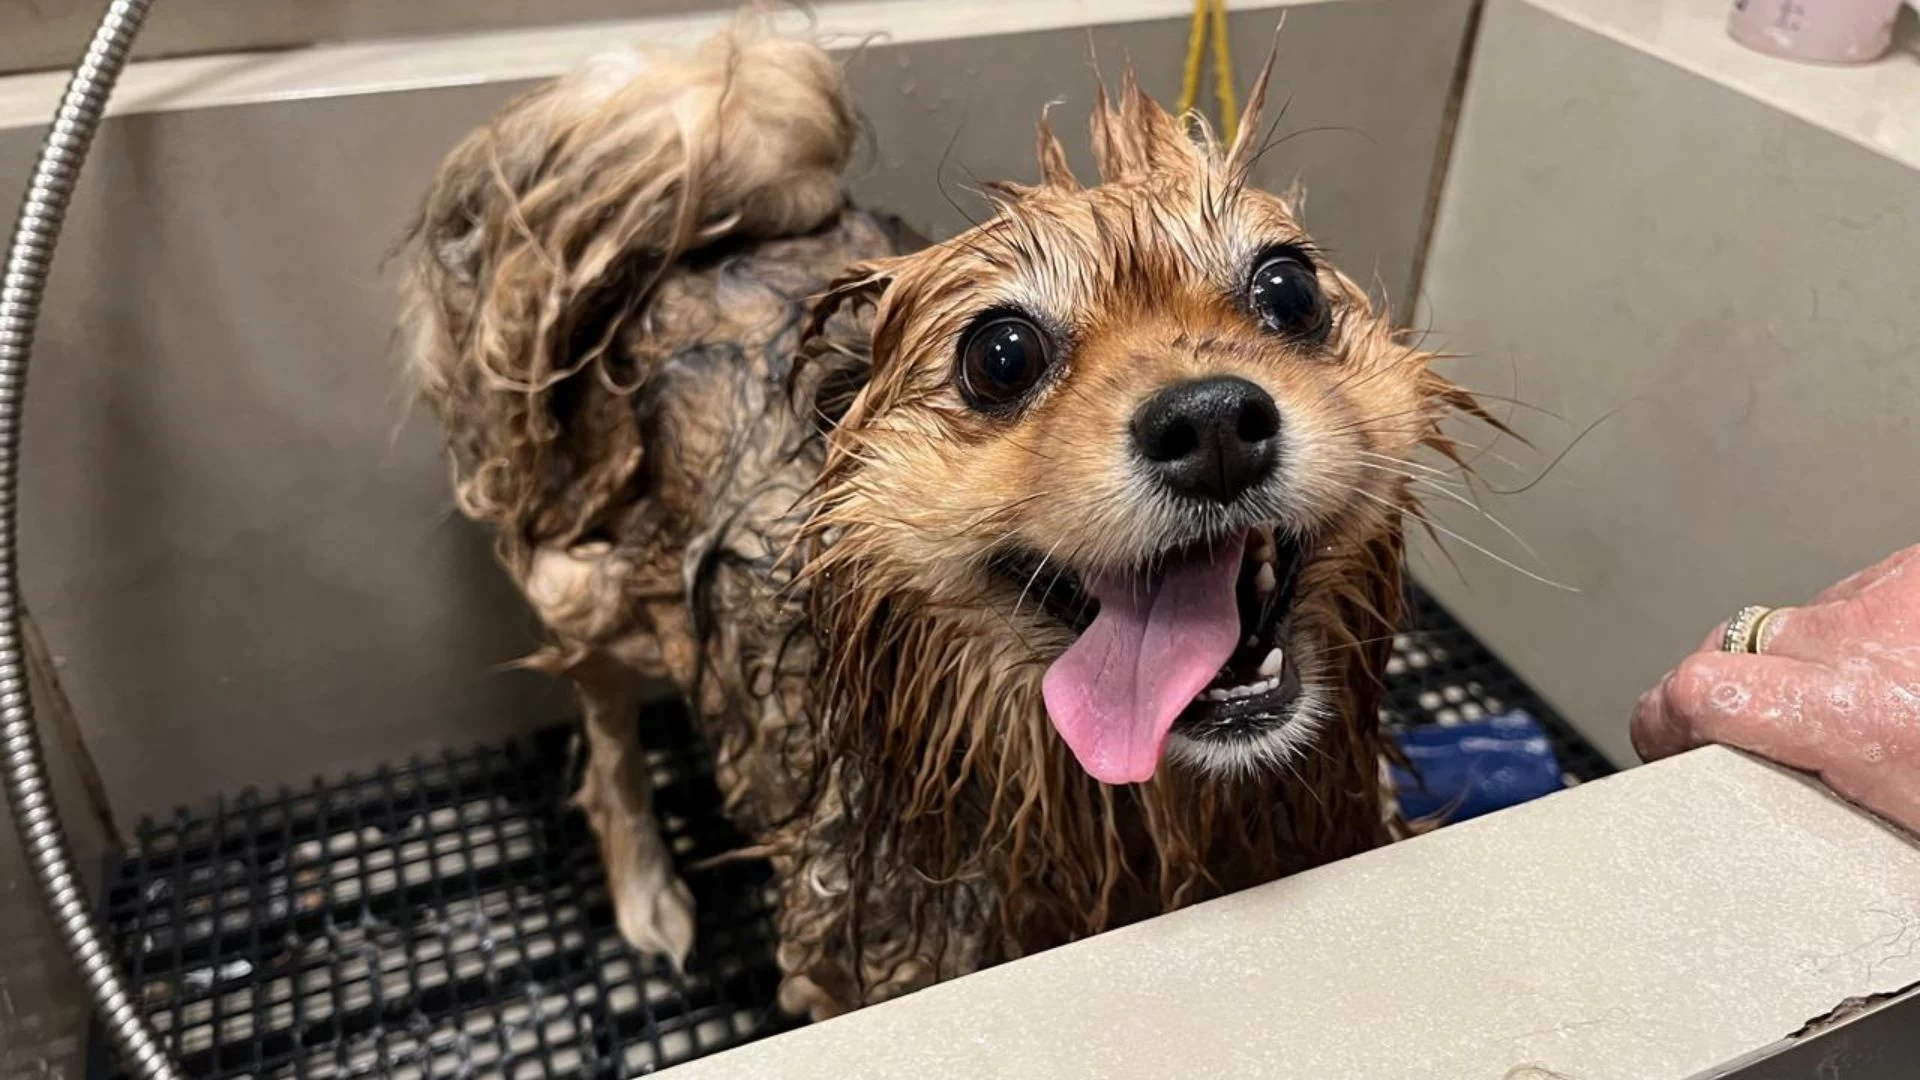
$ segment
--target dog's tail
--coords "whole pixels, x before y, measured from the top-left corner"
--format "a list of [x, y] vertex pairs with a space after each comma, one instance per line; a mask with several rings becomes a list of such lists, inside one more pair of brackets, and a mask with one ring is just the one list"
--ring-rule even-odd
[[406, 249], [402, 341], [415, 382], [443, 419], [454, 460], [456, 491], [464, 513], [500, 527], [504, 556], [526, 558], [537, 544], [571, 542], [604, 524], [629, 495], [644, 454], [630, 395], [647, 380], [650, 349], [631, 347], [650, 295], [679, 258], [728, 238], [766, 238], [812, 230], [844, 206], [843, 173], [856, 128], [838, 65], [812, 42], [770, 35], [748, 20], [688, 54], [639, 49], [602, 57], [510, 104], [452, 151], [437, 175]]

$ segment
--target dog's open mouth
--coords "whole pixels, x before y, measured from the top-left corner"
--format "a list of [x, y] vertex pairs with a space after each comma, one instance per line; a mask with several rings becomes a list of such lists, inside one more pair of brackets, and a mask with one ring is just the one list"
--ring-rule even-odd
[[1041, 559], [1024, 553], [1002, 555], [995, 567], [1080, 636], [1048, 670], [1043, 686], [1048, 712], [1057, 730], [1090, 774], [1106, 783], [1141, 782], [1152, 776], [1171, 733], [1192, 739], [1228, 738], [1286, 721], [1301, 691], [1297, 664], [1288, 651], [1291, 612], [1304, 548], [1285, 534], [1258, 528], [1220, 541], [1170, 551], [1141, 571], [1082, 579], [1071, 572], [1042, 567]]

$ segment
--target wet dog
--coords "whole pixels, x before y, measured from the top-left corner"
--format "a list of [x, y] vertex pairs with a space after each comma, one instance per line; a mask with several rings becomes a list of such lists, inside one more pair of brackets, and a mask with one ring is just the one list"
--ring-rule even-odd
[[842, 176], [857, 129], [837, 65], [813, 44], [740, 29], [689, 55], [616, 55], [524, 96], [457, 147], [439, 173], [409, 247], [404, 331], [413, 372], [447, 432], [459, 506], [496, 530], [502, 560], [553, 637], [531, 663], [577, 686], [591, 755], [578, 799], [597, 833], [623, 935], [679, 963], [694, 943], [693, 907], [654, 822], [634, 709], [649, 680], [668, 679], [685, 695], [710, 742], [727, 807], [776, 865], [782, 1006], [820, 1016], [1359, 852], [1388, 840], [1392, 814], [1380, 786], [1379, 681], [1398, 616], [1410, 456], [1422, 446], [1450, 452], [1441, 419], [1476, 408], [1307, 237], [1289, 200], [1252, 188], [1265, 73], [1231, 144], [1161, 109], [1129, 78], [1092, 113], [1098, 183], [1081, 182], [1043, 117], [1037, 182], [995, 184], [995, 214], [948, 242], [924, 246], [891, 220], [849, 204]]

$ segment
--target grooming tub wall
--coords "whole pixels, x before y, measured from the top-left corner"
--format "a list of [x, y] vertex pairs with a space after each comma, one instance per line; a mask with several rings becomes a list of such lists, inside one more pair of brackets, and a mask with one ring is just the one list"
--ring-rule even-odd
[[[1907, 12], [1896, 52], [1865, 69], [1802, 65], [1757, 55], [1726, 39], [1726, 0], [1492, 0], [1485, 6], [1426, 271], [1420, 317], [1438, 346], [1468, 354], [1456, 368], [1467, 384], [1527, 401], [1510, 415], [1536, 451], [1505, 441], [1479, 463], [1492, 487], [1525, 490], [1485, 506], [1533, 546], [1537, 559], [1470, 510], [1439, 504], [1443, 523], [1580, 592], [1563, 592], [1460, 549], [1460, 575], [1429, 550], [1416, 566], [1424, 582], [1621, 765], [1634, 761], [1626, 727], [1637, 696], [1742, 604], [1790, 604], [1914, 541], [1920, 322], [1920, 21]], [[1528, 483], [1595, 421], [1599, 423], [1537, 485]]]

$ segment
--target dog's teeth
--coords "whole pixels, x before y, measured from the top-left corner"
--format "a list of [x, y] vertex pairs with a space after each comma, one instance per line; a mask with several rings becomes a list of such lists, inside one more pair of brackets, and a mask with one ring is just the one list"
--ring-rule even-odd
[[[1248, 684], [1225, 687], [1215, 687], [1204, 690], [1200, 695], [1200, 699], [1212, 702], [1223, 702], [1251, 698], [1270, 692], [1280, 685], [1281, 679], [1274, 675]], [[1280, 656], [1280, 650], [1276, 649], [1269, 656]], [[1262, 673], [1267, 669], [1263, 664]], [[1276, 669], [1279, 661], [1275, 661]]]
[[1270, 562], [1263, 562], [1256, 573], [1254, 583], [1257, 592], [1263, 594], [1272, 592], [1277, 585], [1275, 572]]
[[1284, 663], [1284, 655], [1282, 647], [1274, 647], [1267, 654], [1258, 668], [1258, 673], [1263, 676], [1278, 676], [1282, 670]]
[[1245, 646], [1250, 648], [1255, 647], [1259, 644], [1257, 637], [1254, 635], [1248, 635], [1244, 642]]
[[1272, 529], [1264, 527], [1257, 527], [1254, 532], [1254, 543], [1251, 550], [1253, 560], [1261, 562], [1272, 562], [1275, 556]]

